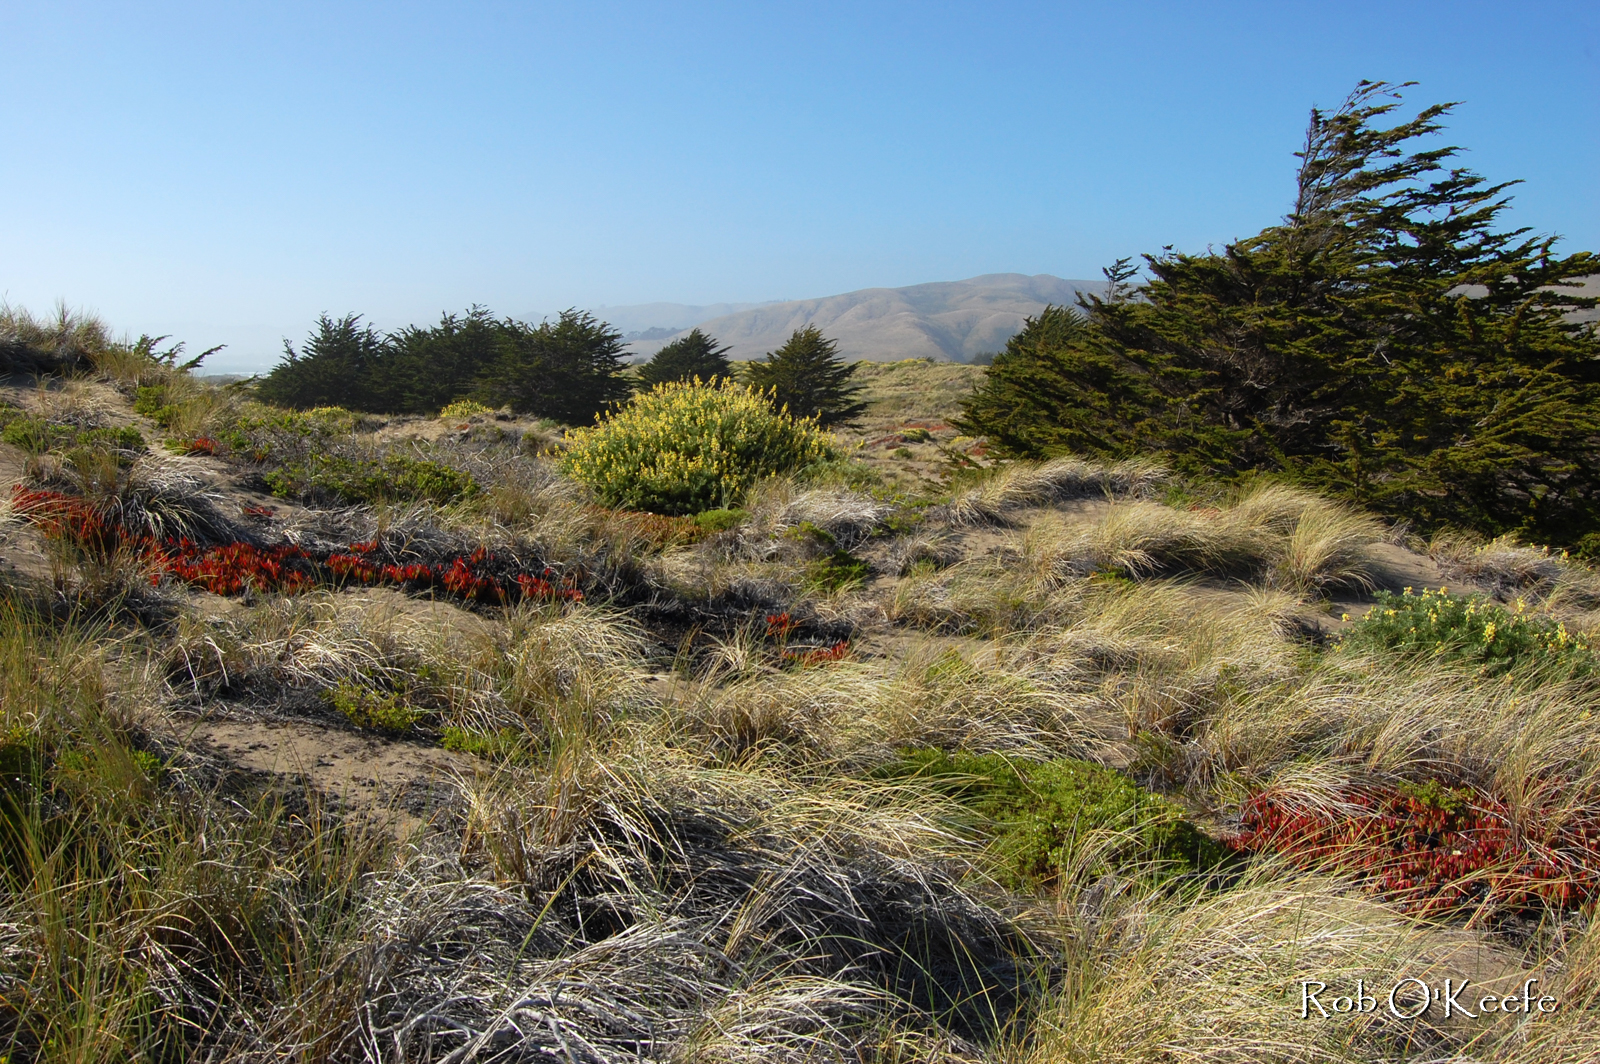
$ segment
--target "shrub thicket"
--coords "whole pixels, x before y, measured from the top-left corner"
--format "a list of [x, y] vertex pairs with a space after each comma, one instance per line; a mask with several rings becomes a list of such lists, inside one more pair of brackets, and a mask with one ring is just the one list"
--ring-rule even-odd
[[797, 419], [774, 410], [759, 392], [725, 379], [714, 384], [695, 382], [662, 384], [634, 398], [621, 410], [569, 435], [569, 447], [562, 460], [565, 471], [591, 488], [606, 505], [675, 515], [731, 506], [756, 480], [793, 471], [835, 457], [829, 437], [810, 419]]
[[499, 354], [483, 374], [477, 390], [479, 397], [493, 406], [510, 405], [514, 411], [573, 424], [583, 423], [625, 399], [631, 390], [621, 375], [623, 346], [621, 334], [588, 313], [570, 309], [561, 313], [555, 322], [545, 321], [536, 327], [508, 321], [502, 324]]
[[374, 367], [390, 350], [389, 341], [370, 324], [361, 326], [361, 315], [349, 315], [336, 320], [324, 313], [299, 352], [285, 339], [283, 360], [257, 385], [256, 394], [263, 402], [301, 409], [327, 406], [358, 407], [367, 399]]
[[1178, 472], [1231, 477], [1255, 470], [1277, 471], [1337, 491], [1354, 502], [1431, 527], [1468, 527], [1494, 535], [1516, 531], [1545, 542], [1574, 543], [1594, 534], [1600, 499], [1600, 334], [1568, 312], [1595, 302], [1564, 294], [1561, 284], [1600, 268], [1592, 254], [1555, 255], [1555, 239], [1496, 229], [1508, 188], [1450, 164], [1455, 147], [1411, 151], [1414, 139], [1436, 133], [1449, 106], [1434, 106], [1386, 130], [1376, 123], [1397, 106], [1391, 85], [1364, 82], [1335, 114], [1314, 111], [1300, 164], [1297, 206], [1284, 222], [1214, 253], [1146, 256], [1152, 281], [1135, 291], [1127, 262], [1107, 271], [1110, 291], [1082, 299], [1078, 311], [1052, 307], [1029, 323], [996, 359], [959, 422], [968, 433], [986, 435], [1001, 455], [1161, 453]]

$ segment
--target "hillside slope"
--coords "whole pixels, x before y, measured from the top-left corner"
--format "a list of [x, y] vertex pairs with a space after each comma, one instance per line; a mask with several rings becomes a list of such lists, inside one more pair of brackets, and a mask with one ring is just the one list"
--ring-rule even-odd
[[[754, 359], [781, 345], [795, 329], [814, 324], [838, 343], [841, 354], [848, 360], [896, 361], [906, 359], [967, 360], [978, 354], [998, 350], [1023, 324], [1024, 320], [1051, 303], [1072, 304], [1079, 290], [1097, 288], [1100, 282], [1061, 279], [1050, 275], [990, 274], [959, 281], [930, 283], [898, 288], [871, 288], [823, 298], [767, 304], [697, 323], [700, 328], [731, 346], [734, 359]], [[650, 356], [674, 336], [629, 344], [634, 355]]]

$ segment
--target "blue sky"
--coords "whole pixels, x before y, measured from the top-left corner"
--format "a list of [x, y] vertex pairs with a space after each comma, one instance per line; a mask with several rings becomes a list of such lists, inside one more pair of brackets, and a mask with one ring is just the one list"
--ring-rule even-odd
[[58, 299], [97, 312], [122, 331], [171, 333], [196, 348], [229, 343], [210, 369], [262, 369], [275, 360], [282, 336], [302, 337], [318, 312], [362, 312], [387, 329], [479, 302], [512, 315], [660, 300], [693, 303], [796, 298], [1009, 271], [1092, 278], [1111, 259], [1171, 245], [1194, 251], [1254, 232], [1283, 215], [1309, 106], [1334, 107], [1360, 77], [1420, 81], [1411, 101], [1462, 100], [1448, 132], [1471, 166], [1493, 179], [1522, 178], [1512, 221], [1566, 237], [1565, 250], [1600, 248], [1600, 5], [1585, 3], [852, 3], [22, 4], [0, 0], [0, 293], [12, 304], [45, 311]]

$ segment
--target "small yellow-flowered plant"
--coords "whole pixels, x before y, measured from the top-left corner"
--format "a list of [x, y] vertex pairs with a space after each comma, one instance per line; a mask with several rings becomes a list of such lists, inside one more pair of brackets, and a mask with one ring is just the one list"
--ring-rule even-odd
[[1343, 631], [1340, 644], [1353, 648], [1428, 654], [1437, 658], [1459, 659], [1475, 663], [1483, 676], [1506, 675], [1521, 663], [1541, 669], [1546, 676], [1591, 676], [1600, 674], [1600, 659], [1586, 640], [1569, 632], [1564, 623], [1530, 612], [1521, 599], [1510, 609], [1483, 599], [1450, 595], [1442, 589], [1424, 589], [1420, 595], [1379, 592], [1376, 607]]
[[493, 410], [489, 407], [472, 399], [458, 399], [443, 407], [438, 415], [441, 420], [463, 420], [475, 416], [492, 414]]
[[743, 492], [759, 480], [836, 459], [839, 453], [833, 439], [810, 418], [794, 418], [784, 409], [775, 409], [766, 394], [728, 380], [705, 383], [698, 381], [663, 383], [633, 398], [617, 412], [598, 418], [594, 426], [569, 432], [561, 466], [566, 473], [590, 488], [601, 501], [610, 506], [674, 515], [695, 513], [735, 503]]

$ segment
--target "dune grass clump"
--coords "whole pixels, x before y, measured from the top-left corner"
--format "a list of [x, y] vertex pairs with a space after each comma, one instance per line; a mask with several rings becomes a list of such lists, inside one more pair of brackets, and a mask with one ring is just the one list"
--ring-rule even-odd
[[1116, 462], [1096, 462], [1071, 455], [1042, 462], [1008, 462], [978, 474], [976, 482], [953, 492], [948, 507], [952, 523], [961, 526], [1003, 523], [1007, 513], [1029, 506], [1039, 506], [1065, 499], [1101, 496], [1139, 496], [1159, 485], [1168, 475], [1164, 468], [1150, 460], [1138, 459]]
[[1264, 578], [1275, 586], [1302, 593], [1319, 593], [1336, 587], [1361, 588], [1371, 586], [1372, 571], [1366, 548], [1383, 538], [1381, 527], [1370, 516], [1302, 490], [1270, 484], [1254, 488], [1226, 507], [1192, 506], [1182, 509], [1142, 499], [1119, 499], [1090, 519], [1037, 527], [1033, 553], [1040, 563], [1063, 577], [1113, 572], [1138, 579], [1161, 573], [1185, 572], [1220, 576]]
[[561, 469], [591, 489], [604, 505], [671, 515], [691, 514], [735, 505], [749, 487], [766, 478], [796, 472], [838, 457], [834, 444], [813, 419], [797, 418], [774, 408], [761, 392], [723, 379], [710, 384], [697, 381], [664, 383], [636, 397], [620, 410], [600, 418], [594, 426], [569, 433]]
[[58, 305], [54, 318], [35, 317], [25, 309], [0, 303], [0, 372], [59, 373], [70, 371], [91, 363], [97, 355], [114, 346], [107, 326], [96, 317], [71, 310], [64, 304]]

